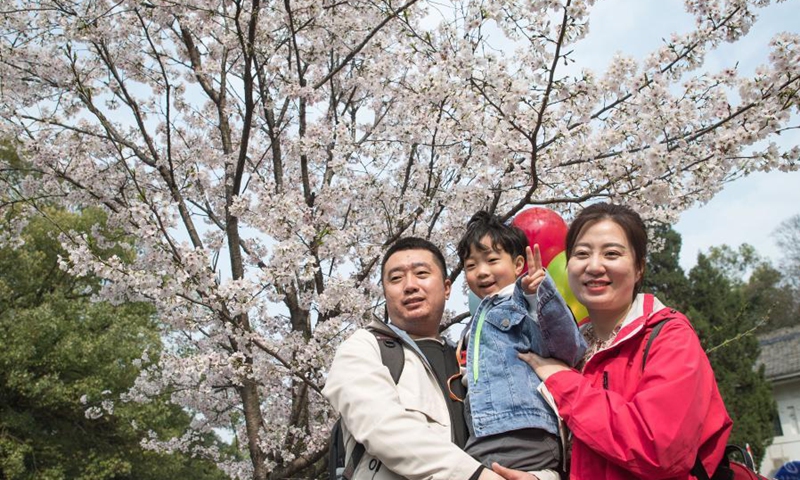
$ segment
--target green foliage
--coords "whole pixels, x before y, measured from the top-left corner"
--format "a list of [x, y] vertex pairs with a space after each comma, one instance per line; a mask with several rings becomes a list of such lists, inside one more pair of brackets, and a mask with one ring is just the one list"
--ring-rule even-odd
[[643, 292], [652, 293], [664, 303], [682, 311], [686, 311], [686, 301], [688, 297], [688, 283], [683, 270], [679, 263], [682, 241], [681, 236], [668, 225], [659, 225], [651, 233], [658, 241], [660, 248], [654, 248], [649, 251], [643, 283]]
[[[144, 351], [156, 359], [161, 347], [152, 307], [142, 303], [115, 305], [90, 300], [100, 287], [99, 279], [93, 277], [75, 278], [58, 268], [58, 260], [65, 255], [57, 240], [57, 235], [72, 235], [102, 227], [104, 219], [100, 211], [86, 211], [78, 214], [48, 209], [32, 219], [22, 233], [24, 244], [17, 248], [0, 248], [0, 479], [151, 479], [174, 478], [216, 479], [225, 477], [212, 465], [180, 454], [168, 455], [145, 451], [138, 445], [143, 433], [152, 430], [162, 434], [180, 434], [188, 423], [188, 414], [160, 398], [145, 405], [121, 402], [119, 396], [131, 387], [139, 371], [138, 363]], [[85, 411], [93, 407], [104, 414], [98, 418], [89, 419]], [[128, 255], [126, 251], [106, 251], [103, 255]]]
[[687, 313], [692, 320], [706, 350], [715, 373], [719, 388], [729, 413], [735, 422], [730, 442], [742, 445], [749, 442], [758, 463], [762, 459], [767, 446], [771, 443], [776, 409], [771, 386], [764, 377], [763, 368], [753, 369], [760, 351], [755, 334], [757, 328], [765, 322], [765, 314], [760, 305], [752, 302], [745, 282], [730, 276], [736, 272], [742, 272], [747, 263], [743, 256], [727, 255], [733, 252], [728, 248], [722, 256], [713, 251], [709, 256], [699, 254], [697, 264], [689, 273], [690, 293], [690, 307]]
[[20, 158], [17, 152], [17, 150], [13, 142], [3, 139], [5, 140], [0, 140], [0, 158], [8, 165], [9, 169], [4, 173], [17, 175], [26, 168], [25, 167], [24, 163]]
[[713, 266], [729, 281], [732, 287], [740, 291], [744, 302], [749, 312], [758, 317], [752, 328], [757, 326], [757, 333], [762, 333], [784, 327], [796, 325], [800, 308], [796, 292], [787, 278], [792, 275], [790, 271], [776, 269], [767, 261], [758, 255], [752, 246], [744, 244], [735, 250], [725, 245], [710, 248], [708, 257]]
[[766, 325], [776, 323], [786, 316], [786, 301], [793, 301], [781, 284], [781, 274], [761, 258], [751, 246], [743, 245], [736, 249], [725, 246], [711, 248], [707, 255], [699, 254], [696, 266], [685, 276], [679, 264], [681, 241], [680, 235], [669, 227], [658, 227], [654, 233], [663, 244], [663, 248], [649, 254], [644, 286], [645, 291], [653, 292], [666, 304], [677, 308], [686, 313], [694, 326], [707, 353], [728, 411], [735, 422], [730, 442], [742, 445], [749, 442], [759, 463], [771, 441], [773, 433], [773, 419], [777, 414], [771, 387], [764, 377], [763, 370], [754, 368], [759, 352], [759, 346], [755, 334], [764, 331]]
[[785, 277], [770, 264], [764, 263], [756, 267], [751, 274], [744, 288], [744, 294], [748, 302], [754, 310], [762, 312], [765, 320], [764, 324], [759, 327], [758, 333], [763, 333], [781, 328], [797, 325], [800, 317], [800, 299], [797, 295], [798, 291], [785, 281]]

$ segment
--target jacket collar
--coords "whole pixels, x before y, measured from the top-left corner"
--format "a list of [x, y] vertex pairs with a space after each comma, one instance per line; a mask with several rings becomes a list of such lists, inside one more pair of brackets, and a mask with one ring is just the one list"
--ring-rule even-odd
[[656, 297], [651, 294], [638, 294], [633, 303], [631, 308], [623, 321], [618, 335], [612, 346], [622, 342], [637, 334], [647, 324], [649, 319], [653, 317], [653, 315], [666, 307]]
[[516, 286], [516, 281], [515, 283], [511, 283], [500, 290], [494, 294], [491, 295], [495, 296], [502, 297], [507, 297], [512, 295]]
[[521, 275], [515, 282], [508, 285], [497, 292], [486, 296], [481, 301], [472, 318], [475, 318], [482, 309], [497, 305], [510, 299], [518, 307], [527, 310], [527, 305], [524, 294], [524, 291], [521, 284], [523, 276]]
[[622, 322], [619, 332], [611, 345], [605, 349], [611, 348], [631, 338], [639, 333], [653, 316], [660, 311], [666, 308], [661, 301], [651, 294], [638, 294], [634, 300], [631, 307]]

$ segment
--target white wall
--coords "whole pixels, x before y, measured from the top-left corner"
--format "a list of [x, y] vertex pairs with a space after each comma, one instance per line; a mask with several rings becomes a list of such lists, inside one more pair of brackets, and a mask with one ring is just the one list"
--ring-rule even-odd
[[796, 378], [789, 381], [773, 383], [774, 398], [777, 404], [783, 435], [774, 438], [772, 445], [768, 449], [759, 470], [762, 475], [769, 476], [775, 473], [780, 466], [789, 461], [800, 461], [800, 378]]

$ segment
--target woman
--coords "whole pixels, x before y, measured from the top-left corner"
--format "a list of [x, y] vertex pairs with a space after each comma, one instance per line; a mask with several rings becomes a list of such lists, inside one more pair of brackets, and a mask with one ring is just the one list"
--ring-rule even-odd
[[[573, 434], [570, 478], [580, 480], [613, 479], [689, 479], [698, 459], [710, 477], [722, 457], [732, 424], [719, 393], [710, 364], [691, 325], [684, 315], [665, 306], [651, 295], [639, 293], [645, 268], [647, 236], [643, 222], [637, 213], [624, 206], [601, 203], [586, 207], [572, 223], [567, 235], [567, 272], [571, 289], [588, 311], [591, 321], [582, 331], [589, 346], [578, 371], [570, 369], [562, 362], [528, 353], [519, 355], [532, 366], [552, 396], [559, 414]], [[648, 351], [646, 366], [643, 362], [643, 351], [654, 325], [667, 319]], [[495, 471], [507, 478], [532, 478], [522, 473], [495, 466]]]

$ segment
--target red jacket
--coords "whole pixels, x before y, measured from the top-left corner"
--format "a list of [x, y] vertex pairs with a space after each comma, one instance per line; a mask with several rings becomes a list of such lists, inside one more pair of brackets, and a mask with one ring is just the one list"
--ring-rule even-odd
[[[694, 477], [689, 474], [698, 455], [710, 477], [722, 457], [732, 425], [718, 390], [711, 366], [689, 321], [683, 314], [665, 307], [651, 295], [639, 295], [612, 346], [595, 354], [585, 365], [582, 373], [572, 370], [552, 374], [545, 383], [554, 398], [560, 415], [573, 433], [573, 442], [570, 478], [578, 480], [617, 479], [665, 479], [686, 480]], [[670, 318], [650, 347], [644, 372], [642, 368], [643, 351], [654, 324], [665, 318]]]

